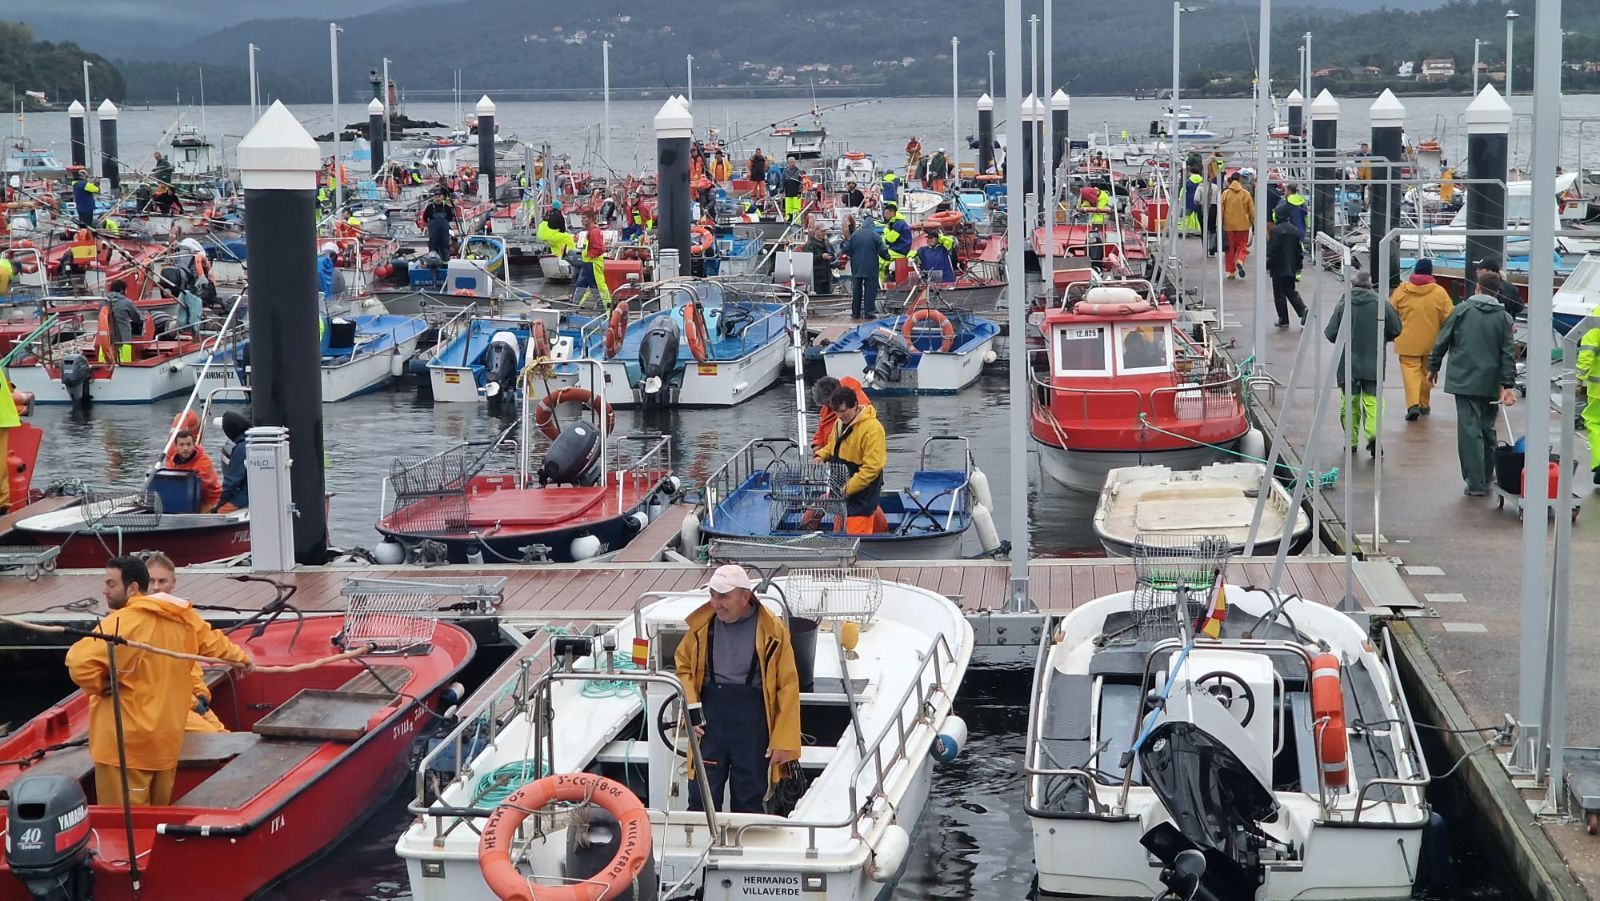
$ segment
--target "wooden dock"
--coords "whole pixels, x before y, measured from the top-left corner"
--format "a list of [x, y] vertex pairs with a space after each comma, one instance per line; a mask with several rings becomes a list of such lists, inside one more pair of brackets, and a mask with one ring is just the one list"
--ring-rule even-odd
[[[519, 619], [580, 619], [609, 616], [628, 609], [643, 593], [693, 590], [705, 584], [710, 569], [689, 564], [613, 562], [603, 565], [396, 567], [310, 567], [275, 576], [299, 589], [291, 602], [305, 612], [336, 611], [343, 608], [341, 589], [347, 577], [467, 581], [489, 577], [508, 578], [499, 613]], [[950, 597], [971, 615], [1003, 611], [1009, 588], [1009, 565], [999, 561], [945, 561], [934, 563], [870, 563], [885, 580], [916, 585]], [[1134, 572], [1131, 560], [1075, 559], [1037, 559], [1029, 568], [1031, 598], [1041, 611], [1059, 614], [1099, 596], [1133, 588]], [[19, 576], [0, 576], [0, 614], [11, 616], [83, 616], [82, 610], [64, 610], [64, 605], [83, 599], [95, 599], [93, 610], [102, 611], [100, 571], [61, 571], [30, 582]], [[273, 600], [275, 591], [268, 585], [233, 580], [240, 570], [193, 567], [180, 571], [177, 593], [197, 604], [251, 612]], [[1290, 558], [1280, 587], [1308, 600], [1333, 605], [1344, 596], [1343, 558]], [[1269, 557], [1233, 560], [1228, 577], [1232, 584], [1266, 586], [1273, 566]], [[1355, 587], [1358, 603], [1371, 607], [1373, 600], [1358, 581]]]

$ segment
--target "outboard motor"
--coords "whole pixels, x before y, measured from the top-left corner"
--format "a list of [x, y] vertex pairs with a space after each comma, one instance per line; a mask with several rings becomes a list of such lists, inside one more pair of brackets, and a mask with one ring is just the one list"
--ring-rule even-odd
[[502, 330], [494, 333], [484, 355], [485, 377], [485, 395], [491, 404], [499, 404], [514, 384], [519, 365], [518, 343], [515, 335], [509, 331]]
[[73, 353], [64, 357], [61, 362], [59, 381], [67, 392], [74, 406], [85, 405], [92, 401], [90, 386], [92, 379], [92, 370], [90, 362], [83, 353]]
[[91, 833], [88, 806], [83, 790], [75, 780], [61, 775], [33, 775], [20, 778], [10, 786], [5, 856], [12, 873], [26, 888], [35, 901], [91, 901], [93, 875], [88, 841]]
[[642, 379], [641, 390], [646, 397], [656, 398], [660, 393], [666, 380], [673, 372], [677, 364], [679, 349], [679, 332], [670, 318], [660, 317], [642, 337], [639, 348], [639, 362]]
[[883, 382], [900, 382], [902, 374], [902, 369], [911, 358], [913, 351], [911, 344], [900, 333], [885, 327], [877, 327], [869, 334], [865, 343], [877, 351], [876, 360], [871, 370], [867, 371], [864, 378], [864, 387], [870, 388]]
[[577, 422], [566, 427], [551, 444], [539, 471], [539, 479], [541, 487], [554, 483], [589, 487], [597, 483], [600, 445], [600, 433], [598, 427], [588, 422]]

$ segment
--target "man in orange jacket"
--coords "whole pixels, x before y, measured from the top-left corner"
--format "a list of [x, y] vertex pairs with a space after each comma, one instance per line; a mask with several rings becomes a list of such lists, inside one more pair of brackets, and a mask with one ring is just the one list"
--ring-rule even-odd
[[[185, 719], [193, 704], [189, 660], [124, 645], [117, 650], [117, 687], [120, 709], [123, 755], [119, 755], [116, 715], [111, 698], [111, 668], [105, 640], [89, 637], [76, 641], [65, 657], [69, 676], [89, 696], [89, 752], [95, 768], [96, 804], [121, 804], [125, 785], [131, 806], [169, 805], [183, 740]], [[97, 631], [167, 650], [228, 659], [247, 672], [254, 664], [219, 632], [204, 625], [192, 608], [178, 606], [148, 596], [149, 573], [138, 558], [123, 556], [107, 561], [103, 592], [111, 613], [100, 622]]]
[[200, 509], [192, 512], [214, 513], [221, 499], [221, 483], [212, 461], [197, 441], [196, 434], [191, 428], [185, 427], [178, 431], [164, 465], [164, 469], [194, 472], [199, 480], [201, 492]]
[[811, 439], [811, 446], [814, 452], [824, 446], [831, 437], [837, 416], [829, 405], [828, 400], [839, 387], [849, 388], [854, 391], [861, 406], [873, 406], [857, 378], [847, 376], [842, 379], [836, 379], [830, 376], [823, 376], [814, 383], [812, 397], [819, 403], [818, 426]]

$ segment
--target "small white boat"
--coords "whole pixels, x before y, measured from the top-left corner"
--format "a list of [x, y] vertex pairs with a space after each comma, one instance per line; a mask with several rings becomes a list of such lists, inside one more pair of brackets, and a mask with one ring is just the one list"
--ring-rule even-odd
[[[881, 582], [865, 571], [794, 571], [758, 593], [770, 612], [788, 616], [797, 651], [801, 712], [807, 738], [798, 762], [809, 783], [788, 814], [689, 811], [687, 799], [705, 783], [687, 778], [690, 737], [674, 666], [675, 649], [686, 633], [685, 618], [708, 599], [705, 590], [664, 596], [594, 637], [560, 636], [526, 658], [550, 671], [513, 678], [496, 696], [470, 702], [457, 729], [421, 761], [412, 812], [417, 818], [396, 843], [417, 901], [494, 901], [479, 861], [495, 843], [496, 820], [511, 812], [507, 796], [544, 773], [603, 776], [608, 797], [593, 799], [605, 809], [624, 804], [638, 830], [622, 829], [588, 804], [550, 808], [529, 817], [505, 877], [544, 887], [622, 879], [620, 893], [592, 897], [633, 897], [619, 865], [636, 865], [638, 897], [714, 901], [800, 897], [822, 901], [866, 901], [886, 896], [903, 868], [911, 833], [926, 804], [935, 758], [953, 760], [965, 738], [965, 724], [950, 711], [973, 649], [973, 632], [958, 607], [943, 596], [913, 586]], [[571, 851], [583, 831], [589, 848]], [[634, 648], [634, 657], [601, 649]]]
[[1080, 605], [1044, 633], [1035, 678], [1025, 751], [1026, 797], [1041, 891], [1056, 895], [1144, 898], [1163, 891], [1160, 874], [1181, 854], [1205, 856], [1198, 897], [1275, 901], [1294, 899], [1400, 899], [1411, 897], [1431, 810], [1424, 794], [1431, 778], [1387, 637], [1375, 646], [1365, 627], [1338, 610], [1300, 599], [1226, 584], [1226, 543], [1212, 538], [1135, 557], [1137, 587]]
[[993, 349], [1000, 327], [990, 319], [952, 309], [948, 314], [930, 306], [913, 310], [913, 319], [903, 315], [880, 318], [852, 327], [823, 350], [822, 356], [828, 374], [834, 378], [853, 377], [860, 379], [870, 395], [946, 395], [958, 393], [981, 376], [984, 366], [997, 359]]
[[[1094, 531], [1109, 556], [1132, 557], [1138, 536], [1156, 534], [1202, 534], [1223, 536], [1233, 553], [1242, 553], [1250, 530], [1265, 467], [1255, 462], [1214, 463], [1193, 471], [1176, 471], [1161, 465], [1124, 467], [1109, 471], [1093, 517]], [[1311, 520], [1302, 509], [1294, 518], [1293, 527], [1286, 530], [1292, 496], [1277, 480], [1272, 480], [1254, 546], [1254, 554], [1266, 556], [1276, 554], [1287, 532], [1290, 553], [1299, 553], [1311, 539]]]

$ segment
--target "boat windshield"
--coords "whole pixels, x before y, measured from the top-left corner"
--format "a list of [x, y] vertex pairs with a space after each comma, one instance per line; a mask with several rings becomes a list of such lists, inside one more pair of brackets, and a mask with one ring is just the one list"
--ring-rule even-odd
[[1102, 324], [1065, 326], [1057, 329], [1055, 339], [1055, 375], [1063, 376], [1109, 375], [1109, 362], [1110, 354], [1107, 346], [1108, 328]]
[[1117, 346], [1117, 371], [1126, 374], [1145, 374], [1169, 371], [1172, 367], [1171, 361], [1172, 343], [1169, 329], [1166, 325], [1145, 323], [1118, 325]]

